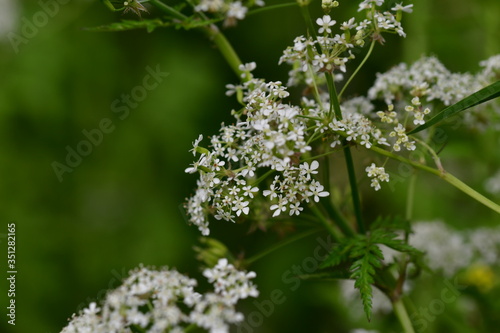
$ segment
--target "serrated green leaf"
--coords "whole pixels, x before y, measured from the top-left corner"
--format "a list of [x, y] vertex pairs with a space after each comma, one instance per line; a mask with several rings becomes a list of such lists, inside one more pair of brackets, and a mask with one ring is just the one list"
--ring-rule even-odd
[[352, 263], [350, 270], [352, 271], [351, 278], [355, 280], [355, 286], [360, 292], [361, 297], [365, 314], [369, 321], [371, 318], [372, 300], [373, 296], [372, 289], [372, 285], [374, 282], [374, 277], [376, 272], [376, 268], [381, 268], [383, 256], [379, 248], [374, 244], [370, 244], [370, 240], [366, 239], [367, 243], [362, 246], [364, 255]]
[[396, 233], [381, 229], [379, 229], [372, 232], [371, 237], [371, 242], [378, 244], [382, 244], [395, 250], [401, 252], [408, 253], [412, 255], [418, 255], [422, 253], [415, 248], [408, 244], [404, 240], [396, 238], [399, 236]]
[[370, 224], [370, 230], [375, 230], [382, 229], [393, 230], [391, 231], [399, 230], [404, 231], [410, 233], [411, 231], [411, 226], [408, 220], [402, 217], [398, 216], [389, 216], [384, 218], [379, 216], [375, 221]]
[[355, 244], [352, 239], [347, 239], [342, 243], [336, 244], [332, 249], [327, 258], [321, 263], [319, 267], [322, 268], [332, 267], [336, 266], [345, 261], [350, 257], [350, 251]]
[[139, 29], [146, 29], [148, 33], [153, 31], [159, 27], [165, 27], [173, 25], [168, 22], [164, 22], [159, 19], [144, 19], [142, 20], [122, 20], [121, 22], [117, 22], [106, 25], [95, 27], [85, 28], [85, 30], [96, 32], [126, 31], [130, 30]]
[[448, 107], [444, 109], [424, 124], [417, 127], [410, 131], [408, 134], [414, 134], [434, 125], [445, 119], [456, 115], [459, 113], [472, 107], [483, 103], [495, 98], [500, 97], [500, 81], [498, 81], [480, 90], [475, 93]]

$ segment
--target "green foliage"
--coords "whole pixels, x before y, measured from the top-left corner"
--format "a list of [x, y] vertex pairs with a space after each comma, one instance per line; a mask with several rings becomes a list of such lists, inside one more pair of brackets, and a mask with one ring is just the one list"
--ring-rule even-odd
[[334, 267], [338, 266], [343, 263], [349, 263], [350, 279], [355, 279], [355, 287], [359, 289], [365, 312], [369, 321], [371, 317], [372, 299], [373, 295], [372, 290], [372, 286], [376, 281], [377, 271], [382, 271], [384, 257], [379, 245], [384, 245], [397, 251], [410, 254], [413, 257], [420, 257], [421, 252], [409, 245], [403, 240], [398, 238], [396, 231], [401, 230], [405, 232], [409, 232], [409, 225], [406, 220], [399, 218], [378, 218], [371, 226], [370, 231], [366, 234], [359, 234], [354, 237], [341, 239], [333, 248], [328, 257], [320, 266], [321, 268]]
[[371, 319], [372, 297], [373, 297], [371, 285], [374, 283], [374, 277], [376, 274], [376, 269], [382, 267], [383, 255], [379, 247], [368, 238], [363, 237], [364, 239], [355, 245], [351, 254], [351, 257], [356, 258], [360, 258], [353, 262], [350, 268], [352, 272], [350, 278], [355, 280], [355, 287], [359, 289], [365, 313], [369, 321]]

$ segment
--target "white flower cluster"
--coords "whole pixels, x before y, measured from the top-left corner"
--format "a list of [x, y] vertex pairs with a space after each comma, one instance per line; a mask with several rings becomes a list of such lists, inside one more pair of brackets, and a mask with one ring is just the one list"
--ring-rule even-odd
[[380, 185], [380, 181], [383, 181], [388, 182], [389, 180], [389, 174], [385, 172], [385, 168], [383, 167], [376, 167], [375, 163], [373, 163], [365, 169], [369, 178], [371, 178], [371, 185], [375, 190], [376, 191], [380, 190], [381, 186]]
[[500, 258], [500, 228], [488, 228], [484, 227], [463, 231], [458, 231], [451, 228], [441, 221], [435, 221], [431, 222], [421, 222], [413, 224], [413, 234], [410, 235], [409, 243], [416, 248], [426, 253], [426, 260], [429, 267], [434, 270], [442, 271], [445, 276], [449, 277], [454, 275], [460, 270], [475, 264], [498, 265]]
[[212, 333], [229, 332], [229, 324], [241, 322], [244, 318], [242, 314], [235, 311], [235, 305], [241, 299], [258, 296], [258, 291], [250, 280], [255, 277], [255, 273], [238, 271], [224, 259], [220, 259], [218, 263], [214, 268], [205, 270], [204, 274], [214, 286], [215, 292], [203, 294], [196, 293], [193, 288], [197, 285], [196, 280], [188, 278], [174, 270], [152, 270], [142, 267], [135, 269], [120, 287], [108, 293], [102, 307], [97, 307], [96, 303], [92, 303], [78, 315], [74, 315], [68, 325], [60, 333], [114, 333], [135, 332], [132, 327], [140, 327], [141, 332], [155, 333], [172, 332], [183, 332], [186, 327], [193, 324]]
[[252, 5], [263, 6], [265, 4], [263, 0], [248, 1], [244, 2], [237, 0], [238, 1], [228, 0], [200, 0], [198, 4], [195, 6], [195, 10], [199, 12], [204, 12], [209, 13], [218, 14], [225, 18], [225, 22], [224, 23], [227, 27], [235, 24], [236, 20], [243, 20], [248, 12], [249, 7], [254, 6]]
[[[362, 47], [369, 36], [383, 42], [382, 32], [395, 32], [404, 37], [406, 36], [400, 22], [392, 12], [380, 12], [375, 9], [383, 4], [384, 0], [365, 0], [360, 5], [360, 10], [366, 10], [366, 18], [358, 23], [354, 17], [340, 24], [341, 33], [334, 34], [332, 28], [337, 22], [327, 14], [315, 21], [319, 27], [318, 32], [321, 36], [316, 39], [300, 36], [295, 38], [293, 46], [287, 48], [280, 60], [280, 64], [285, 62], [294, 66], [289, 75], [290, 79], [287, 84], [290, 86], [297, 85], [304, 82], [308, 85], [312, 85], [314, 75], [318, 72], [333, 72], [337, 71], [346, 72], [346, 65], [349, 60], [355, 58], [351, 50], [356, 47]], [[408, 11], [407, 7], [398, 6], [391, 9], [395, 12]]]
[[300, 163], [300, 155], [312, 150], [306, 141], [307, 121], [300, 117], [302, 113], [301, 108], [283, 103], [281, 99], [289, 95], [280, 82], [266, 82], [252, 78], [249, 72], [255, 65], [240, 68], [251, 78], [240, 86], [229, 86], [231, 94], [236, 92], [246, 106], [241, 114], [234, 112], [236, 124], [230, 125], [222, 125], [219, 135], [211, 136], [211, 150], [199, 147], [200, 137], [194, 144], [193, 152], [201, 154], [199, 158], [186, 172], [190, 173], [199, 172], [200, 176], [195, 195], [188, 199], [186, 206], [190, 222], [197, 226], [204, 236], [209, 234], [208, 215], [213, 214], [217, 220], [233, 221], [237, 216], [250, 214], [250, 201], [259, 193], [257, 174], [258, 168], [267, 168], [278, 173], [271, 187], [262, 193], [270, 198], [274, 217], [287, 210], [292, 214], [297, 214], [301, 211], [300, 202], [308, 202], [311, 197], [317, 202], [319, 197], [328, 195], [321, 185], [311, 177], [319, 166], [318, 161]]
[[383, 145], [388, 145], [387, 140], [379, 129], [374, 126], [373, 122], [361, 113], [353, 112], [349, 112], [341, 106], [343, 117], [341, 120], [335, 118], [329, 125], [330, 129], [337, 134], [334, 138], [331, 144], [332, 148], [339, 144], [341, 137], [337, 132], [344, 132], [347, 141], [357, 142], [368, 149], [374, 144]]
[[317, 174], [319, 165], [318, 161], [313, 161], [309, 166], [309, 162], [304, 162], [297, 167], [291, 166], [284, 169], [281, 175], [276, 175], [268, 190], [263, 191], [263, 195], [275, 203], [269, 208], [274, 211], [273, 217], [280, 215], [280, 213], [289, 210], [289, 215], [299, 215], [303, 209], [300, 205], [302, 201], [308, 202], [311, 196], [315, 202], [319, 202], [319, 198], [328, 196], [330, 192], [324, 191], [324, 186], [317, 181], [313, 180], [311, 174]]
[[447, 105], [454, 103], [478, 90], [482, 87], [470, 73], [451, 73], [436, 57], [423, 57], [410, 66], [404, 63], [399, 64], [383, 74], [377, 74], [377, 78], [373, 86], [368, 93], [369, 99], [383, 98], [387, 104], [391, 104], [401, 96], [414, 96], [425, 97], [427, 102], [437, 100]]
[[486, 85], [493, 82], [500, 80], [500, 54], [490, 57], [489, 59], [481, 61], [479, 64], [483, 68], [482, 71], [477, 74], [477, 78], [481, 85]]

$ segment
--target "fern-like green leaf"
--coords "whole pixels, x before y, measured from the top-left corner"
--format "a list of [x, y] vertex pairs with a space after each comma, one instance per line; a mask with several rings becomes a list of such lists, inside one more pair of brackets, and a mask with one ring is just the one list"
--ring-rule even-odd
[[402, 239], [397, 239], [398, 235], [390, 230], [378, 229], [373, 231], [372, 230], [370, 237], [372, 242], [376, 244], [382, 244], [397, 251], [407, 253], [411, 255], [419, 255], [423, 254], [420, 251], [408, 244]]
[[336, 266], [345, 261], [351, 257], [350, 253], [351, 249], [355, 246], [355, 239], [346, 238], [340, 243], [335, 245], [332, 249], [327, 258], [321, 263], [319, 267], [322, 268], [332, 267]]
[[364, 311], [368, 319], [371, 320], [372, 298], [373, 298], [372, 287], [374, 280], [376, 269], [381, 267], [382, 265], [383, 256], [381, 251], [376, 244], [372, 244], [368, 239], [365, 239], [366, 243], [364, 244], [358, 244], [356, 251], [353, 251], [352, 254], [361, 255], [359, 259], [355, 260], [351, 266], [351, 279], [355, 279], [355, 288], [359, 289], [363, 305]]

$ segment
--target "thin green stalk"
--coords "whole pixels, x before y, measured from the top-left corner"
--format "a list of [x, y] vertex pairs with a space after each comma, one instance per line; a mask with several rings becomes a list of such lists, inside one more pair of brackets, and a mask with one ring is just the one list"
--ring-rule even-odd
[[[346, 236], [350, 237], [354, 236], [354, 233], [346, 219], [340, 213], [333, 204], [331, 198], [326, 198], [328, 199], [323, 202], [327, 202], [324, 207], [329, 215], [341, 230]], [[330, 162], [329, 155], [324, 160], [323, 176], [324, 178], [323, 183], [330, 188]]]
[[332, 119], [333, 111], [335, 115], [335, 116], [338, 120], [342, 120], [342, 115], [339, 102], [334, 83], [334, 81], [332, 73], [330, 73], [326, 72], [325, 75], [327, 83], [329, 94], [330, 99], [330, 103], [329, 114], [328, 112], [329, 119]]
[[241, 78], [242, 71], [238, 68], [242, 63], [239, 57], [235, 51], [232, 46], [226, 38], [220, 31], [218, 27], [214, 25], [211, 25], [206, 27], [202, 27], [205, 34], [215, 43], [222, 55], [230, 66], [236, 75]]
[[473, 198], [487, 207], [500, 214], [500, 206], [482, 195], [458, 179], [448, 172], [438, 170], [422, 164], [412, 161], [408, 159], [385, 150], [381, 148], [373, 145], [370, 149], [378, 153], [388, 157], [413, 166], [416, 168], [438, 176], [452, 185], [466, 194]]
[[447, 172], [440, 176], [446, 181], [468, 195], [477, 200], [477, 201], [490, 208], [494, 211], [500, 214], [500, 205], [499, 205], [488, 199], [467, 185], [451, 174]]
[[404, 333], [415, 333], [414, 329], [412, 325], [404, 304], [401, 298], [400, 298], [392, 303], [393, 307], [393, 309], [402, 327], [403, 327]]
[[245, 260], [244, 261], [244, 265], [248, 265], [258, 260], [279, 249], [287, 245], [304, 238], [320, 231], [322, 229], [312, 229], [294, 236], [286, 239], [255, 255]]
[[[406, 204], [406, 212], [405, 217], [407, 221], [411, 220], [413, 216], [414, 200], [415, 192], [415, 188], [417, 177], [417, 173], [414, 171], [410, 178], [410, 180], [408, 188]], [[408, 232], [405, 232], [405, 241], [409, 241], [408, 240], [409, 235]]]
[[338, 95], [339, 99], [340, 99], [344, 92], [347, 87], [363, 66], [367, 60], [370, 56], [374, 48], [375, 42], [375, 40], [373, 39], [370, 45], [369, 49], [367, 53], [362, 61], [353, 73], [345, 84], [342, 89]]
[[279, 4], [267, 6], [252, 10], [248, 12], [246, 16], [248, 16], [259, 13], [267, 11], [271, 11], [275, 9], [280, 9], [280, 8], [296, 6], [299, 4], [296, 2], [293, 2], [289, 3]]
[[[311, 19], [311, 16], [309, 12], [308, 2], [304, 1], [297, 0], [301, 10], [301, 12], [308, 28], [308, 34], [312, 36], [315, 39], [317, 39], [316, 30], [316, 28]], [[317, 44], [315, 46], [319, 53], [322, 53], [321, 47]]]
[[346, 218], [341, 214], [333, 204], [330, 199], [329, 197], [325, 206], [325, 208], [330, 216], [336, 224], [347, 237], [351, 237], [355, 235], [355, 234]]
[[[208, 36], [216, 45], [224, 58], [238, 77], [241, 77], [242, 71], [240, 71], [239, 67], [242, 63], [232, 46], [226, 38], [220, 31], [216, 25], [212, 24], [212, 25], [200, 27], [204, 34]], [[184, 22], [188, 17], [171, 7], [159, 0], [149, 0], [149, 2], [160, 10], [167, 14], [172, 16]]]
[[312, 211], [332, 236], [334, 241], [337, 242], [339, 241], [340, 237], [339, 233], [335, 229], [334, 227], [328, 220], [321, 212], [318, 208], [318, 207], [313, 204], [310, 207]]
[[356, 220], [358, 227], [358, 231], [363, 234], [366, 232], [363, 220], [362, 219], [360, 198], [358, 188], [355, 172], [354, 165], [350, 149], [347, 145], [344, 150], [343, 149], [344, 153], [347, 169], [348, 170], [349, 180], [353, 202], [354, 209]]
[[[362, 219], [360, 198], [358, 188], [352, 156], [349, 145], [344, 138], [343, 143], [344, 148], [343, 150], [347, 168], [348, 172], [350, 186], [356, 220], [358, 227], [358, 231], [361, 233], [365, 233], [364, 223]], [[325, 73], [326, 78], [330, 95], [330, 114], [333, 107], [336, 118], [340, 120], [342, 119], [342, 115], [339, 102], [334, 83], [333, 79], [333, 75], [330, 73]]]
[[173, 17], [183, 21], [189, 18], [175, 9], [158, 0], [149, 0], [149, 3], [153, 5], [162, 11], [169, 15], [173, 16]]
[[406, 220], [411, 220], [413, 215], [414, 197], [415, 187], [417, 176], [418, 175], [414, 172], [411, 176], [408, 188], [406, 204], [406, 214], [405, 216]]
[[254, 182], [253, 181], [252, 186], [256, 186], [257, 185], [272, 174], [272, 173], [276, 171], [275, 170], [271, 170], [273, 169], [269, 170], [261, 176]]

